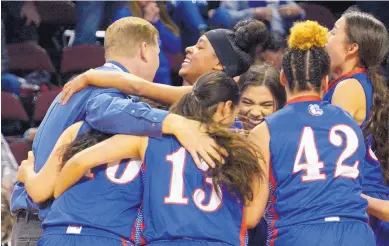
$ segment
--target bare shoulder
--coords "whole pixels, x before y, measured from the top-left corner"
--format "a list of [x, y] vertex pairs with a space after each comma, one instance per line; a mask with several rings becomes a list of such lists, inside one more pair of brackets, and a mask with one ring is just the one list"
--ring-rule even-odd
[[266, 122], [267, 121], [265, 121], [258, 125], [250, 132], [249, 137], [252, 141], [256, 142], [261, 141], [269, 141], [270, 139], [270, 134], [268, 126]]
[[357, 98], [359, 98], [364, 95], [364, 90], [360, 82], [357, 80], [353, 78], [350, 78], [340, 82], [336, 87], [335, 92], [336, 94], [340, 94], [343, 96], [351, 96]]

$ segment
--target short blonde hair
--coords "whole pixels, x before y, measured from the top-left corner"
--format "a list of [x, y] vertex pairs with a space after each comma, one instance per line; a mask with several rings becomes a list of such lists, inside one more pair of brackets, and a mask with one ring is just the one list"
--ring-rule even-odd
[[123, 55], [131, 57], [137, 53], [138, 49], [143, 42], [145, 42], [150, 45], [158, 45], [156, 41], [158, 37], [158, 32], [156, 28], [146, 20], [136, 17], [128, 17], [117, 20], [106, 29], [104, 45], [105, 49], [105, 56], [107, 60], [109, 57], [117, 55], [123, 56]]

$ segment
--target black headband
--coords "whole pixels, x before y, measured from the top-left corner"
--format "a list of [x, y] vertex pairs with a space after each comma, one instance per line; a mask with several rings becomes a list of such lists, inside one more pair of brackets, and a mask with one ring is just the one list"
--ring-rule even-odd
[[240, 56], [235, 50], [232, 45], [228, 35], [231, 31], [224, 29], [214, 29], [216, 30], [211, 30], [203, 34], [207, 37], [215, 51], [216, 55], [221, 63], [223, 67], [224, 72], [228, 74], [229, 76], [234, 77], [240, 75], [239, 72], [241, 70], [239, 66], [241, 66], [243, 61]]

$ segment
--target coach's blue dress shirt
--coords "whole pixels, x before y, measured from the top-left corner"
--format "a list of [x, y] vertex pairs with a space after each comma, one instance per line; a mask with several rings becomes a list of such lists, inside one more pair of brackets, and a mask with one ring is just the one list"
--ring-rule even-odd
[[[73, 95], [66, 105], [62, 105], [58, 103], [60, 95], [54, 100], [40, 125], [35, 137], [33, 144], [33, 152], [35, 156], [35, 171], [37, 172], [41, 169], [51, 153], [58, 139], [65, 129], [71, 125], [79, 121], [84, 120], [97, 130], [108, 133], [113, 133], [137, 135], [145, 135], [157, 137], [162, 135], [162, 122], [168, 114], [167, 111], [151, 108], [145, 103], [139, 102], [139, 98], [126, 95], [115, 89], [107, 89], [91, 86]], [[21, 209], [38, 209], [40, 218], [44, 219], [52, 203], [49, 201], [44, 204], [38, 204], [34, 203], [27, 193], [22, 183], [16, 183], [11, 199], [11, 211], [14, 213]], [[121, 64], [113, 61], [109, 61], [98, 69], [105, 70], [114, 70], [128, 72]]]

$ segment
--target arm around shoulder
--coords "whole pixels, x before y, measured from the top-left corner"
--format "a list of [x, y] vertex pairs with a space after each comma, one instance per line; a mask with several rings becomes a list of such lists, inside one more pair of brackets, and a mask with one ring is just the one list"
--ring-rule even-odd
[[145, 103], [139, 102], [134, 102], [132, 99], [126, 98], [114, 93], [102, 93], [88, 100], [86, 107], [86, 117], [85, 119], [93, 128], [106, 133], [121, 134], [145, 135], [158, 137], [162, 135], [162, 123], [169, 112], [158, 109], [154, 109]]
[[121, 72], [113, 71], [91, 70], [85, 73], [85, 80], [90, 84], [96, 86], [107, 88], [115, 88], [124, 93], [130, 95], [134, 95], [146, 97], [152, 100], [171, 105], [178, 101], [182, 96], [191, 91], [192, 86], [183, 86], [179, 87], [171, 86], [150, 82], [132, 74]]
[[63, 193], [69, 188], [76, 183], [92, 168], [97, 166], [106, 164], [111, 162], [128, 158], [132, 158], [139, 159], [144, 157], [145, 145], [147, 148], [147, 137], [143, 137], [127, 135], [116, 135], [101, 142], [78, 153], [68, 160], [60, 173], [55, 186], [54, 196], [57, 197]]
[[[61, 149], [64, 146], [70, 144], [74, 140], [77, 133], [82, 123], [80, 122], [74, 124], [65, 130], [59, 138], [50, 155], [43, 167], [38, 173], [35, 173], [33, 169], [29, 169], [29, 174], [24, 181], [27, 192], [34, 202], [39, 203], [44, 202], [53, 196], [54, 192], [55, 184], [61, 169], [62, 161], [62, 155], [63, 153]], [[20, 173], [23, 170], [19, 170]]]

